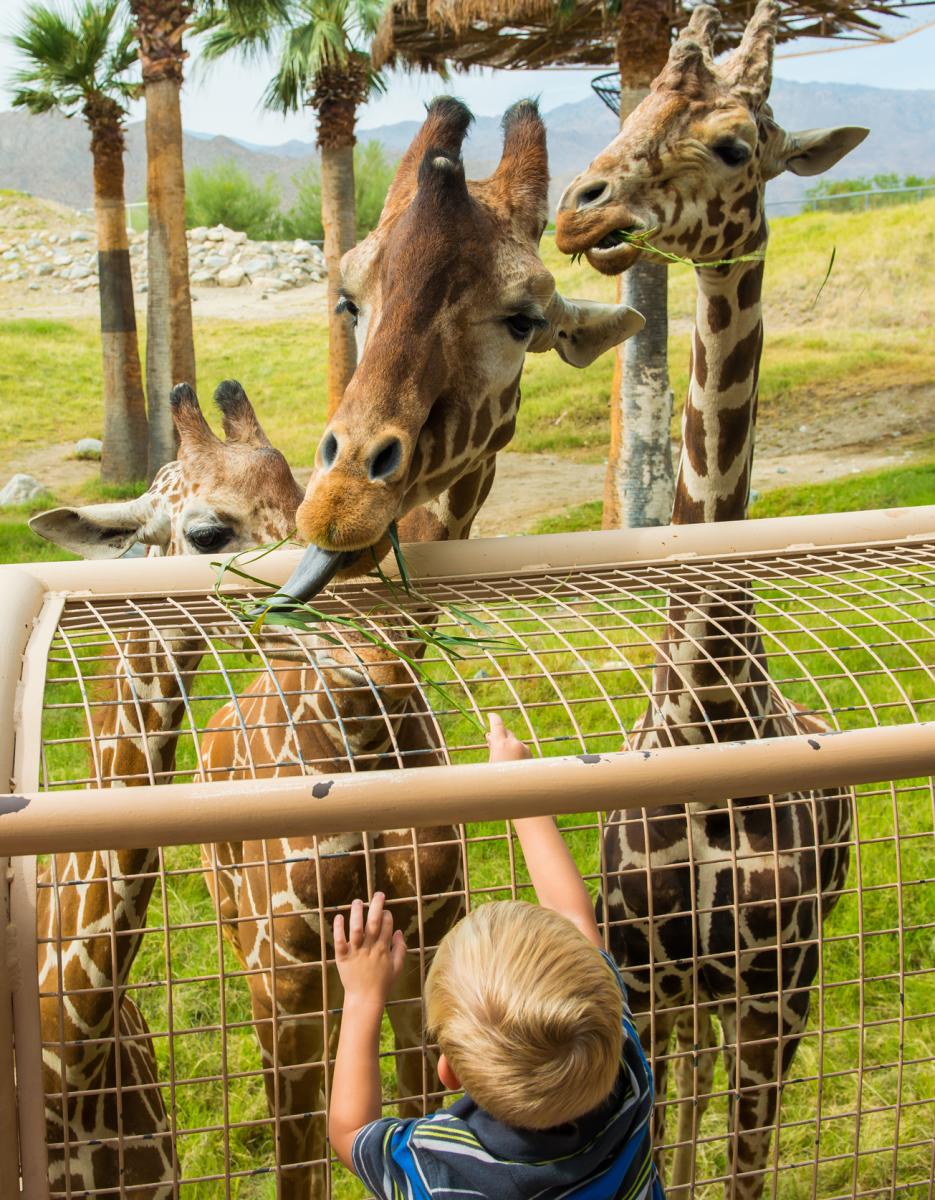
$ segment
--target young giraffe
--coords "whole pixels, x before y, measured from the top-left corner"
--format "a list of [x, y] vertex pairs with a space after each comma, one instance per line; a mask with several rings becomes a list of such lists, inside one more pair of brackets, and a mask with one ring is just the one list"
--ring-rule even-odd
[[[172, 1193], [174, 1157], [148, 1026], [126, 989], [159, 866], [158, 850], [146, 849], [58, 855], [43, 873], [37, 899], [40, 991], [48, 993], [41, 1002], [50, 1186], [56, 1192], [125, 1187], [146, 1200], [166, 1200]], [[215, 392], [227, 440], [222, 442], [209, 429], [191, 389], [183, 385], [172, 391], [171, 408], [179, 443], [178, 460], [163, 467], [143, 496], [131, 501], [52, 510], [29, 522], [36, 532], [85, 557], [115, 557], [141, 541], [151, 553], [172, 555], [243, 549], [277, 540], [289, 533], [302, 494], [281, 454], [270, 447], [240, 386], [226, 381]], [[202, 641], [181, 631], [161, 639], [133, 628], [113, 642], [117, 658], [112, 699], [94, 731], [91, 747], [94, 774], [99, 785], [128, 786], [171, 780], [185, 695], [204, 652]]]
[[[679, 1128], [670, 1196], [686, 1200], [694, 1179], [692, 1141], [706, 1103], [715, 1067], [713, 1048], [712, 1008], [720, 1019], [730, 1089], [731, 1175], [726, 1192], [739, 1200], [755, 1200], [763, 1190], [780, 1082], [787, 1075], [807, 1018], [822, 926], [847, 877], [852, 809], [851, 793], [822, 792], [735, 799], [727, 806], [676, 806], [631, 818], [614, 812], [605, 839], [611, 945], [625, 972], [646, 1047], [655, 1055], [658, 1096], [666, 1095], [666, 1057], [674, 1033], [683, 1055], [676, 1068]], [[699, 5], [648, 95], [605, 151], [568, 187], [560, 203], [556, 242], [565, 253], [583, 252], [605, 274], [625, 270], [640, 254], [620, 234], [650, 229], [652, 245], [696, 260], [697, 302], [689, 392], [683, 418], [683, 446], [672, 522], [742, 519], [747, 511], [762, 338], [761, 302], [763, 261], [705, 267], [704, 262], [766, 251], [765, 182], [786, 169], [805, 175], [823, 172], [864, 138], [866, 130], [849, 128], [789, 134], [778, 128], [767, 105], [778, 4], [761, 0], [737, 50], [724, 63], [713, 63], [719, 18], [715, 9]], [[769, 681], [753, 595], [741, 585], [699, 585], [673, 594], [653, 676], [653, 704], [634, 741], [640, 748], [824, 730], [824, 722], [785, 699]], [[665, 1105], [657, 1109], [657, 1142], [664, 1142]]]
[[[330, 1017], [327, 1040], [324, 1013], [340, 1007], [341, 989], [335, 969], [321, 964], [333, 957], [331, 910], [378, 889], [385, 891], [410, 948], [406, 970], [388, 1010], [395, 1036], [400, 1107], [405, 1116], [423, 1115], [422, 1093], [441, 1095], [434, 1055], [423, 1055], [422, 981], [435, 946], [464, 912], [461, 851], [456, 828], [448, 826], [418, 830], [391, 830], [370, 839], [352, 833], [323, 840], [294, 838], [203, 846], [206, 877], [232, 945], [246, 971], [263, 1060], [270, 1111], [276, 1115], [280, 1195], [286, 1200], [300, 1200], [327, 1195], [325, 1159], [324, 1063], [339, 1029], [339, 1016]], [[433, 722], [420, 699], [413, 671], [400, 659], [345, 631], [341, 647], [311, 640], [317, 668], [283, 666], [257, 680], [247, 693], [218, 711], [201, 746], [208, 778], [268, 778], [340, 771], [433, 765], [443, 762]], [[387, 639], [400, 640], [402, 633], [383, 631]], [[414, 645], [405, 645], [410, 656], [419, 652]]]
[[512, 439], [520, 401], [520, 379], [526, 353], [554, 349], [569, 364], [580, 368], [642, 327], [643, 318], [627, 307], [563, 300], [537, 252], [547, 216], [548, 167], [545, 128], [534, 102], [522, 101], [505, 114], [502, 158], [488, 180], [466, 181], [459, 153], [472, 116], [461, 102], [441, 97], [430, 104], [426, 119], [400, 163], [376, 229], [342, 258], [342, 306], [357, 329], [358, 367], [324, 433], [297, 522], [300, 539], [310, 544], [304, 561], [282, 591], [306, 600], [339, 571], [350, 571], [388, 549], [387, 529], [397, 520], [403, 541], [465, 537], [493, 482], [496, 454]]

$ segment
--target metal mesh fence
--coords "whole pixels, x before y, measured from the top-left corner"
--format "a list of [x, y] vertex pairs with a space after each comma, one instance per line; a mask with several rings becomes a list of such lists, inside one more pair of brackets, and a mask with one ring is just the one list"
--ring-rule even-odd
[[[215, 595], [68, 600], [51, 643], [42, 708], [41, 789], [125, 786], [127, 808], [153, 803], [145, 785], [472, 763], [485, 759], [484, 719], [498, 711], [539, 757], [641, 749], [641, 745], [768, 737], [774, 718], [844, 730], [922, 722], [935, 716], [935, 543], [866, 549], [805, 550], [705, 561], [420, 581], [416, 597], [372, 581], [342, 586], [320, 604], [325, 624], [262, 634]], [[43, 859], [37, 889], [42, 1034], [52, 1196], [355, 1197], [367, 1192], [332, 1156], [324, 1132], [341, 1000], [329, 936], [334, 914], [379, 886], [408, 938], [407, 976], [387, 1012], [380, 1049], [386, 1113], [411, 1116], [444, 1102], [420, 996], [434, 947], [466, 908], [508, 897], [531, 898], [525, 866], [508, 821], [431, 827], [380, 834], [226, 843], [222, 814], [212, 846], [161, 847], [160, 811], [153, 807], [150, 849]], [[862, 785], [853, 792], [853, 818], [828, 844], [813, 836], [829, 804], [850, 805], [851, 792], [802, 792], [701, 807], [574, 814], [559, 822], [596, 900], [612, 953], [623, 967], [661, 1086], [657, 1101], [670, 1196], [865, 1197], [932, 1197], [935, 1112], [935, 793], [930, 778]], [[663, 718], [660, 687], [674, 667], [689, 684], [682, 719]], [[760, 672], [743, 670], [754, 646], [748, 615], [754, 599], [766, 670], [777, 688], [764, 706]], [[728, 729], [717, 722], [726, 695], [735, 712]], [[842, 851], [844, 873], [824, 869]]]

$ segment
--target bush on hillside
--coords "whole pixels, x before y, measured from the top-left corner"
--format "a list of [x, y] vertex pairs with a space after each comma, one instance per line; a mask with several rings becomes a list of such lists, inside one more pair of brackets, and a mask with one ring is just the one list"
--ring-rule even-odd
[[805, 191], [806, 207], [834, 211], [850, 211], [865, 208], [883, 207], [910, 202], [931, 195], [931, 191], [899, 191], [894, 189], [921, 188], [935, 184], [935, 176], [926, 177], [910, 174], [901, 178], [896, 172], [846, 179], [823, 179]]
[[281, 196], [276, 178], [270, 175], [259, 185], [231, 160], [225, 160], [208, 169], [194, 168], [186, 173], [186, 222], [189, 227], [224, 225], [231, 229], [244, 232], [253, 240], [268, 240], [282, 236]]
[[[395, 172], [396, 164], [388, 159], [381, 144], [374, 140], [355, 147], [354, 154], [357, 235], [359, 240], [376, 227], [387, 192]], [[283, 218], [285, 236], [319, 240], [323, 238], [321, 215], [321, 183], [320, 166], [316, 161], [292, 178], [297, 190], [295, 202]]]

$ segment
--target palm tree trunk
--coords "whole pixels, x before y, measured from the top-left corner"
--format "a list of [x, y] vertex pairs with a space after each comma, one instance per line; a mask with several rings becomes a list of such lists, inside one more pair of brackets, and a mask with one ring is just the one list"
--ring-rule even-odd
[[356, 243], [356, 212], [353, 142], [335, 147], [324, 142], [321, 149], [322, 219], [324, 234], [324, 252], [328, 276], [329, 328], [328, 391], [328, 416], [333, 414], [356, 367], [356, 346], [352, 325], [345, 315], [335, 313], [341, 286], [340, 263], [343, 254]]
[[[603, 521], [604, 528], [636, 527], [669, 523], [674, 495], [674, 477], [671, 452], [672, 391], [669, 382], [668, 349], [667, 268], [664, 263], [641, 259], [618, 280], [618, 300], [639, 310], [647, 318], [644, 329], [617, 349], [617, 360], [611, 397], [610, 451], [605, 482]], [[666, 64], [671, 38], [668, 10], [655, 0], [623, 5], [618, 51], [621, 74], [621, 125], [647, 93], [651, 81]]]
[[180, 82], [168, 76], [145, 84], [146, 111], [148, 231], [148, 273], [146, 370], [150, 420], [149, 471], [152, 476], [162, 464], [176, 458], [176, 442], [169, 404], [170, 391], [176, 383], [186, 382], [195, 388], [195, 360], [185, 221], [185, 194], [180, 103]]
[[370, 62], [362, 55], [351, 51], [344, 62], [324, 64], [317, 72], [309, 101], [316, 110], [318, 117], [317, 143], [321, 151], [322, 219], [324, 234], [324, 252], [328, 274], [329, 319], [328, 412], [330, 418], [339, 404], [356, 366], [356, 344], [351, 324], [344, 315], [335, 313], [341, 289], [340, 259], [356, 242], [356, 204], [354, 170], [355, 129], [358, 105], [364, 102], [370, 90]]
[[127, 236], [124, 188], [124, 149], [123, 114], [114, 102], [100, 99], [94, 112], [84, 109], [92, 133], [94, 200], [98, 253], [103, 370], [104, 420], [101, 477], [105, 483], [133, 483], [147, 478], [147, 421], [136, 326], [132, 277]]
[[183, 37], [191, 21], [194, 0], [130, 0], [138, 40], [146, 109], [148, 232], [148, 285], [146, 375], [149, 410], [149, 475], [176, 456], [176, 444], [169, 406], [170, 389], [178, 382], [196, 383], [187, 244], [185, 234], [185, 195], [180, 98], [184, 58]]

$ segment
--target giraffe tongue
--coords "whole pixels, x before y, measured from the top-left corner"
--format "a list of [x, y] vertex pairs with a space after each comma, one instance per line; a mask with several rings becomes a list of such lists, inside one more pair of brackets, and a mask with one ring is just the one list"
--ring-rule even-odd
[[354, 562], [360, 555], [360, 551], [341, 552], [324, 550], [311, 544], [306, 550], [300, 562], [286, 583], [273, 595], [264, 601], [257, 609], [256, 615], [273, 610], [286, 610], [317, 595], [330, 581], [341, 568]]

